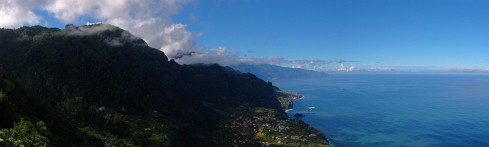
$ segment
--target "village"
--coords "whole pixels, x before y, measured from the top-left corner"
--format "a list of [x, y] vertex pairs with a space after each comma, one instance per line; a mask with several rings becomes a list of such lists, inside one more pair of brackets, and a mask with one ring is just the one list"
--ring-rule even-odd
[[230, 134], [229, 137], [234, 145], [238, 146], [249, 145], [258, 145], [253, 143], [260, 143], [261, 146], [295, 146], [299, 145], [304, 146], [329, 146], [327, 142], [324, 140], [324, 136], [320, 131], [309, 126], [301, 120], [293, 119], [279, 119], [279, 114], [275, 109], [256, 108], [253, 110], [243, 110], [236, 114], [231, 114], [230, 117], [232, 118], [230, 122], [225, 124], [224, 128], [228, 130]]

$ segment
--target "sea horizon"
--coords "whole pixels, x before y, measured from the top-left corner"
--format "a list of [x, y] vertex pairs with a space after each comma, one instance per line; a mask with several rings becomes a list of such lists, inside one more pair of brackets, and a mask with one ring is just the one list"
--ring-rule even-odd
[[[293, 110], [287, 113], [291, 116], [296, 113], [304, 113], [302, 120], [323, 131], [332, 144], [338, 146], [480, 146], [489, 146], [489, 129], [484, 128], [489, 125], [489, 108], [484, 106], [489, 103], [489, 88], [489, 75], [481, 73], [397, 73], [393, 74], [379, 73], [350, 73], [346, 74], [336, 73], [324, 78], [317, 79], [286, 79], [271, 81], [285, 90], [302, 93], [306, 98], [295, 100]], [[309, 112], [308, 107], [315, 107]]]

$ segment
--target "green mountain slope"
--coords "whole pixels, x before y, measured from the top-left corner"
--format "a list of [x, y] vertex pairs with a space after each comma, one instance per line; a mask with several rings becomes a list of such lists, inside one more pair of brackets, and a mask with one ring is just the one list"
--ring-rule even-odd
[[[243, 110], [264, 109], [275, 111], [277, 119], [286, 119], [286, 114], [277, 99], [272, 84], [267, 83], [251, 74], [245, 74], [216, 65], [205, 65], [183, 66], [167, 59], [163, 52], [148, 46], [142, 39], [135, 37], [126, 31], [111, 25], [101, 24], [79, 27], [69, 25], [63, 30], [46, 28], [38, 26], [15, 29], [0, 29], [0, 88], [6, 98], [0, 101], [0, 127], [7, 135], [20, 127], [21, 123], [14, 125], [23, 118], [30, 122], [44, 122], [48, 131], [43, 133], [51, 146], [222, 146], [227, 146], [235, 144], [232, 137], [227, 137], [230, 132], [223, 126], [237, 114]], [[257, 139], [244, 144], [254, 145], [261, 144]]]

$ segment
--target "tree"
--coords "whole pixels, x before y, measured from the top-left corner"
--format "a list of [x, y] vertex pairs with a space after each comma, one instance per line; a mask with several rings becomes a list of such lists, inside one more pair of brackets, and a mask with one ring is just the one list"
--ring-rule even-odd
[[7, 102], [8, 100], [7, 96], [4, 94], [2, 90], [0, 90], [0, 104]]
[[49, 141], [46, 136], [49, 134], [46, 125], [41, 121], [38, 122], [34, 124], [33, 123], [22, 118], [19, 123], [14, 123], [14, 127], [9, 129], [2, 129], [0, 132], [0, 137], [5, 138], [6, 143], [7, 145], [16, 146], [29, 146], [44, 147], [48, 145]]
[[10, 127], [13, 121], [14, 123], [14, 118], [13, 116], [15, 115], [12, 109], [12, 106], [10, 102], [9, 103], [9, 99], [4, 92], [0, 89], [0, 128], [6, 127]]

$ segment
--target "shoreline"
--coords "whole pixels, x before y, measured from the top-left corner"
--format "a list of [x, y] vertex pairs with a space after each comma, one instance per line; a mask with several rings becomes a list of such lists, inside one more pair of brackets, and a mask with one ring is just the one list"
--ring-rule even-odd
[[[291, 97], [290, 100], [289, 104], [286, 106], [290, 109], [285, 109], [285, 113], [288, 113], [294, 110], [293, 108], [294, 106], [293, 104], [295, 100], [299, 100], [305, 98], [305, 96], [297, 92], [285, 92], [291, 95], [295, 95]], [[287, 114], [287, 119], [292, 120], [297, 120], [301, 121], [305, 123], [309, 126], [319, 131], [323, 134], [323, 139], [325, 139], [330, 147], [334, 147], [334, 146], [331, 140], [327, 137], [326, 136], [324, 132], [320, 130], [306, 122], [300, 119], [291, 117]]]
[[302, 95], [299, 97], [293, 97], [291, 101], [287, 107], [288, 108], [290, 109], [285, 109], [285, 112], [289, 112], [293, 110], [293, 101], [295, 100], [299, 100], [305, 98], [305, 97], [306, 96]]

